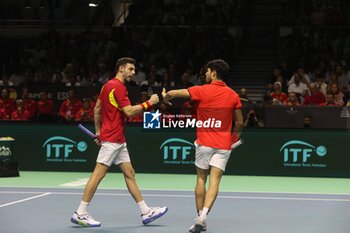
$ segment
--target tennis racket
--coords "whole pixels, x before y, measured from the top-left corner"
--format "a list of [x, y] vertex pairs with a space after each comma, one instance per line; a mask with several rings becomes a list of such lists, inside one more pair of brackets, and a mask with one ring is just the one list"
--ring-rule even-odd
[[92, 138], [96, 138], [95, 134], [91, 132], [91, 131], [81, 124], [79, 124], [78, 127], [85, 133]]
[[238, 141], [232, 144], [231, 149], [234, 149], [243, 144], [243, 139], [239, 139]]

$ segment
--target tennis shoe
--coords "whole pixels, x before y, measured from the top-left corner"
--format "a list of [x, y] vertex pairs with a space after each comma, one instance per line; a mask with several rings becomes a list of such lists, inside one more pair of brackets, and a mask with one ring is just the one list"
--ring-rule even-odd
[[207, 229], [207, 225], [205, 219], [201, 218], [202, 217], [197, 217], [195, 220], [195, 224], [194, 224], [190, 227], [189, 232], [196, 233], [200, 233], [202, 231], [206, 231]]
[[101, 226], [101, 222], [99, 222], [93, 219], [93, 217], [87, 213], [86, 214], [78, 215], [76, 211], [71, 218], [71, 222], [75, 224], [77, 224], [81, 226], [88, 227], [99, 227]]
[[151, 207], [148, 213], [146, 214], [141, 215], [142, 221], [144, 225], [146, 225], [159, 218], [165, 214], [168, 210], [168, 207]]

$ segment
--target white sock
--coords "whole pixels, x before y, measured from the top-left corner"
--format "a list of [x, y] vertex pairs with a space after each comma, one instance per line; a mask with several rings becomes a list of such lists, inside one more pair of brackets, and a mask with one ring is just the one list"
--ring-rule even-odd
[[76, 212], [77, 212], [78, 215], [87, 214], [87, 208], [89, 204], [88, 202], [82, 201], [81, 202]]
[[200, 215], [200, 217], [204, 219], [205, 220], [209, 211], [209, 209], [205, 207], [204, 207]]
[[197, 216], [201, 216], [202, 210], [197, 210]]
[[146, 214], [148, 213], [150, 209], [147, 205], [144, 200], [141, 201], [136, 204], [138, 204], [142, 214]]

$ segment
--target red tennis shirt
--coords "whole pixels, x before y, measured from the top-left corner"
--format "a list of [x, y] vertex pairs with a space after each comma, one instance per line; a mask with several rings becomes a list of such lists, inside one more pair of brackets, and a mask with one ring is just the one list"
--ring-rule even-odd
[[[242, 107], [238, 94], [230, 88], [222, 81], [216, 81], [202, 86], [196, 86], [188, 88], [192, 100], [199, 102], [197, 113], [197, 121], [205, 122], [206, 120], [210, 127], [198, 127], [197, 123], [197, 143], [204, 146], [219, 149], [231, 150], [232, 141], [231, 134], [233, 115], [234, 111]], [[220, 127], [217, 121], [221, 122]]]
[[119, 79], [115, 78], [108, 81], [102, 88], [99, 98], [101, 102], [102, 112], [102, 126], [100, 132], [100, 137], [101, 141], [104, 141], [116, 143], [124, 143], [125, 141], [124, 131], [126, 115], [120, 110], [126, 106], [130, 105], [130, 101], [127, 95], [127, 90], [124, 84], [119, 80]]

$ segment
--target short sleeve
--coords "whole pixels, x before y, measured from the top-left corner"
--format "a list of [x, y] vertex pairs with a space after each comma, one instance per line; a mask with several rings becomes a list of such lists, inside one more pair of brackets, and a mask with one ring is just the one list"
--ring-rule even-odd
[[115, 89], [114, 94], [116, 100], [118, 104], [119, 108], [123, 108], [129, 105], [131, 105], [130, 101], [127, 95], [127, 89], [123, 86], [119, 86], [119, 87]]
[[241, 100], [240, 99], [238, 95], [235, 96], [234, 106], [234, 110], [237, 110], [242, 108]]
[[188, 89], [188, 90], [190, 94], [191, 97], [189, 98], [192, 100], [197, 101], [201, 100], [203, 95], [202, 94], [203, 90], [202, 86], [194, 86], [189, 88]]

